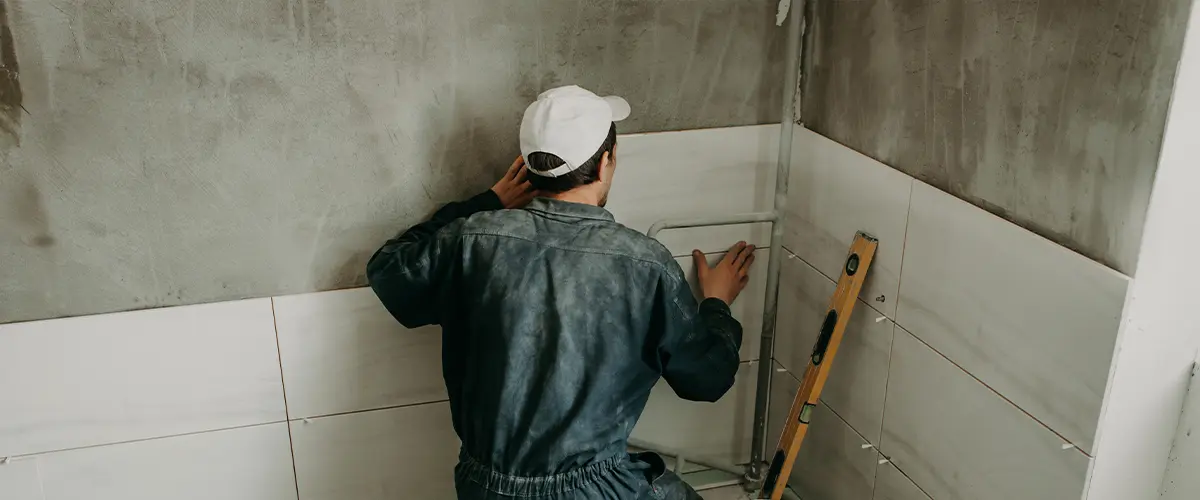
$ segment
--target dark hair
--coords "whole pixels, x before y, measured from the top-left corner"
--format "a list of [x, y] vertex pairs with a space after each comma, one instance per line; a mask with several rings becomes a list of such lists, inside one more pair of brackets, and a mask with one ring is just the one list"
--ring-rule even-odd
[[[527, 176], [534, 189], [549, 193], [561, 193], [575, 188], [593, 183], [600, 179], [600, 163], [605, 152], [610, 154], [610, 162], [614, 161], [613, 155], [617, 140], [616, 127], [614, 122], [610, 127], [608, 135], [598, 151], [591, 158], [578, 168], [559, 177], [545, 177], [531, 173]], [[549, 171], [566, 163], [561, 158], [553, 154], [542, 152], [535, 152], [529, 154], [525, 159], [529, 168], [539, 171]]]

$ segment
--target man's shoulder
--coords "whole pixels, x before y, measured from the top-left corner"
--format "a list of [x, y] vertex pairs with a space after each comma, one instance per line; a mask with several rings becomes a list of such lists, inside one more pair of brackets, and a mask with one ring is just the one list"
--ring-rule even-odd
[[603, 230], [596, 235], [601, 238], [613, 248], [630, 257], [663, 265], [674, 262], [674, 259], [670, 252], [661, 242], [642, 233], [617, 222], [610, 222], [603, 225]]
[[636, 260], [653, 263], [665, 266], [675, 261], [669, 250], [657, 240], [615, 221], [589, 220], [584, 224], [570, 226], [569, 231], [557, 231], [538, 224], [539, 216], [529, 211], [517, 209], [507, 209], [474, 214], [464, 222], [462, 229], [463, 235], [491, 235], [516, 238], [563, 248], [563, 249], [623, 256]]

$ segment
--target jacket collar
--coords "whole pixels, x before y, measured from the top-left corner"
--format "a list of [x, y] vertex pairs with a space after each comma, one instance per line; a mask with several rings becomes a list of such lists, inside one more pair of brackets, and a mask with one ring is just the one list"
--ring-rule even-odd
[[569, 202], [554, 199], [538, 197], [529, 203], [525, 208], [527, 210], [546, 214], [609, 221], [615, 221], [614, 217], [609, 211], [604, 208], [592, 205]]

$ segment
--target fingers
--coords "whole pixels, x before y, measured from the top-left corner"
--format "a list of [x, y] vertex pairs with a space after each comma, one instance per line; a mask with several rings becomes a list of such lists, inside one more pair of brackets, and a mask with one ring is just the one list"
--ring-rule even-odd
[[707, 275], [709, 268], [707, 261], [704, 255], [700, 250], [697, 249], [692, 252], [693, 262], [699, 279], [704, 280]]
[[755, 249], [754, 245], [744, 245], [734, 258], [733, 264], [736, 270], [744, 267], [748, 257], [752, 256]]
[[516, 179], [519, 173], [523, 172], [523, 167], [525, 163], [523, 156], [518, 156], [506, 173], [505, 177], [508, 179]]
[[748, 256], [744, 259], [743, 264], [738, 270], [740, 276], [744, 278], [744, 279], [748, 279], [748, 275], [752, 265], [755, 259], [754, 248], [755, 247], [751, 246], [749, 248]]
[[729, 250], [722, 259], [721, 265], [734, 265], [734, 261], [746, 246], [746, 242], [740, 241], [732, 247]]

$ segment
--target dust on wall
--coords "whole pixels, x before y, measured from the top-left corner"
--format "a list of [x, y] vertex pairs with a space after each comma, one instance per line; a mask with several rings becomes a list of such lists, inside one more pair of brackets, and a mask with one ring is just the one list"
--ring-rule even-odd
[[523, 107], [543, 89], [570, 82], [629, 98], [636, 112], [621, 132], [758, 124], [779, 120], [783, 30], [774, 26], [776, 0], [616, 0], [603, 2], [551, 0], [276, 0], [256, 2], [236, 0], [4, 0], [6, 24], [0, 35], [1, 57], [0, 108], [10, 140], [0, 150], [0, 323], [338, 288], [364, 284], [363, 263], [384, 240], [444, 202], [487, 188], [518, 153], [516, 131]]
[[804, 122], [816, 131], [1129, 275], [1133, 273], [1183, 37], [1189, 0], [817, 0], [811, 68], [803, 93]]

